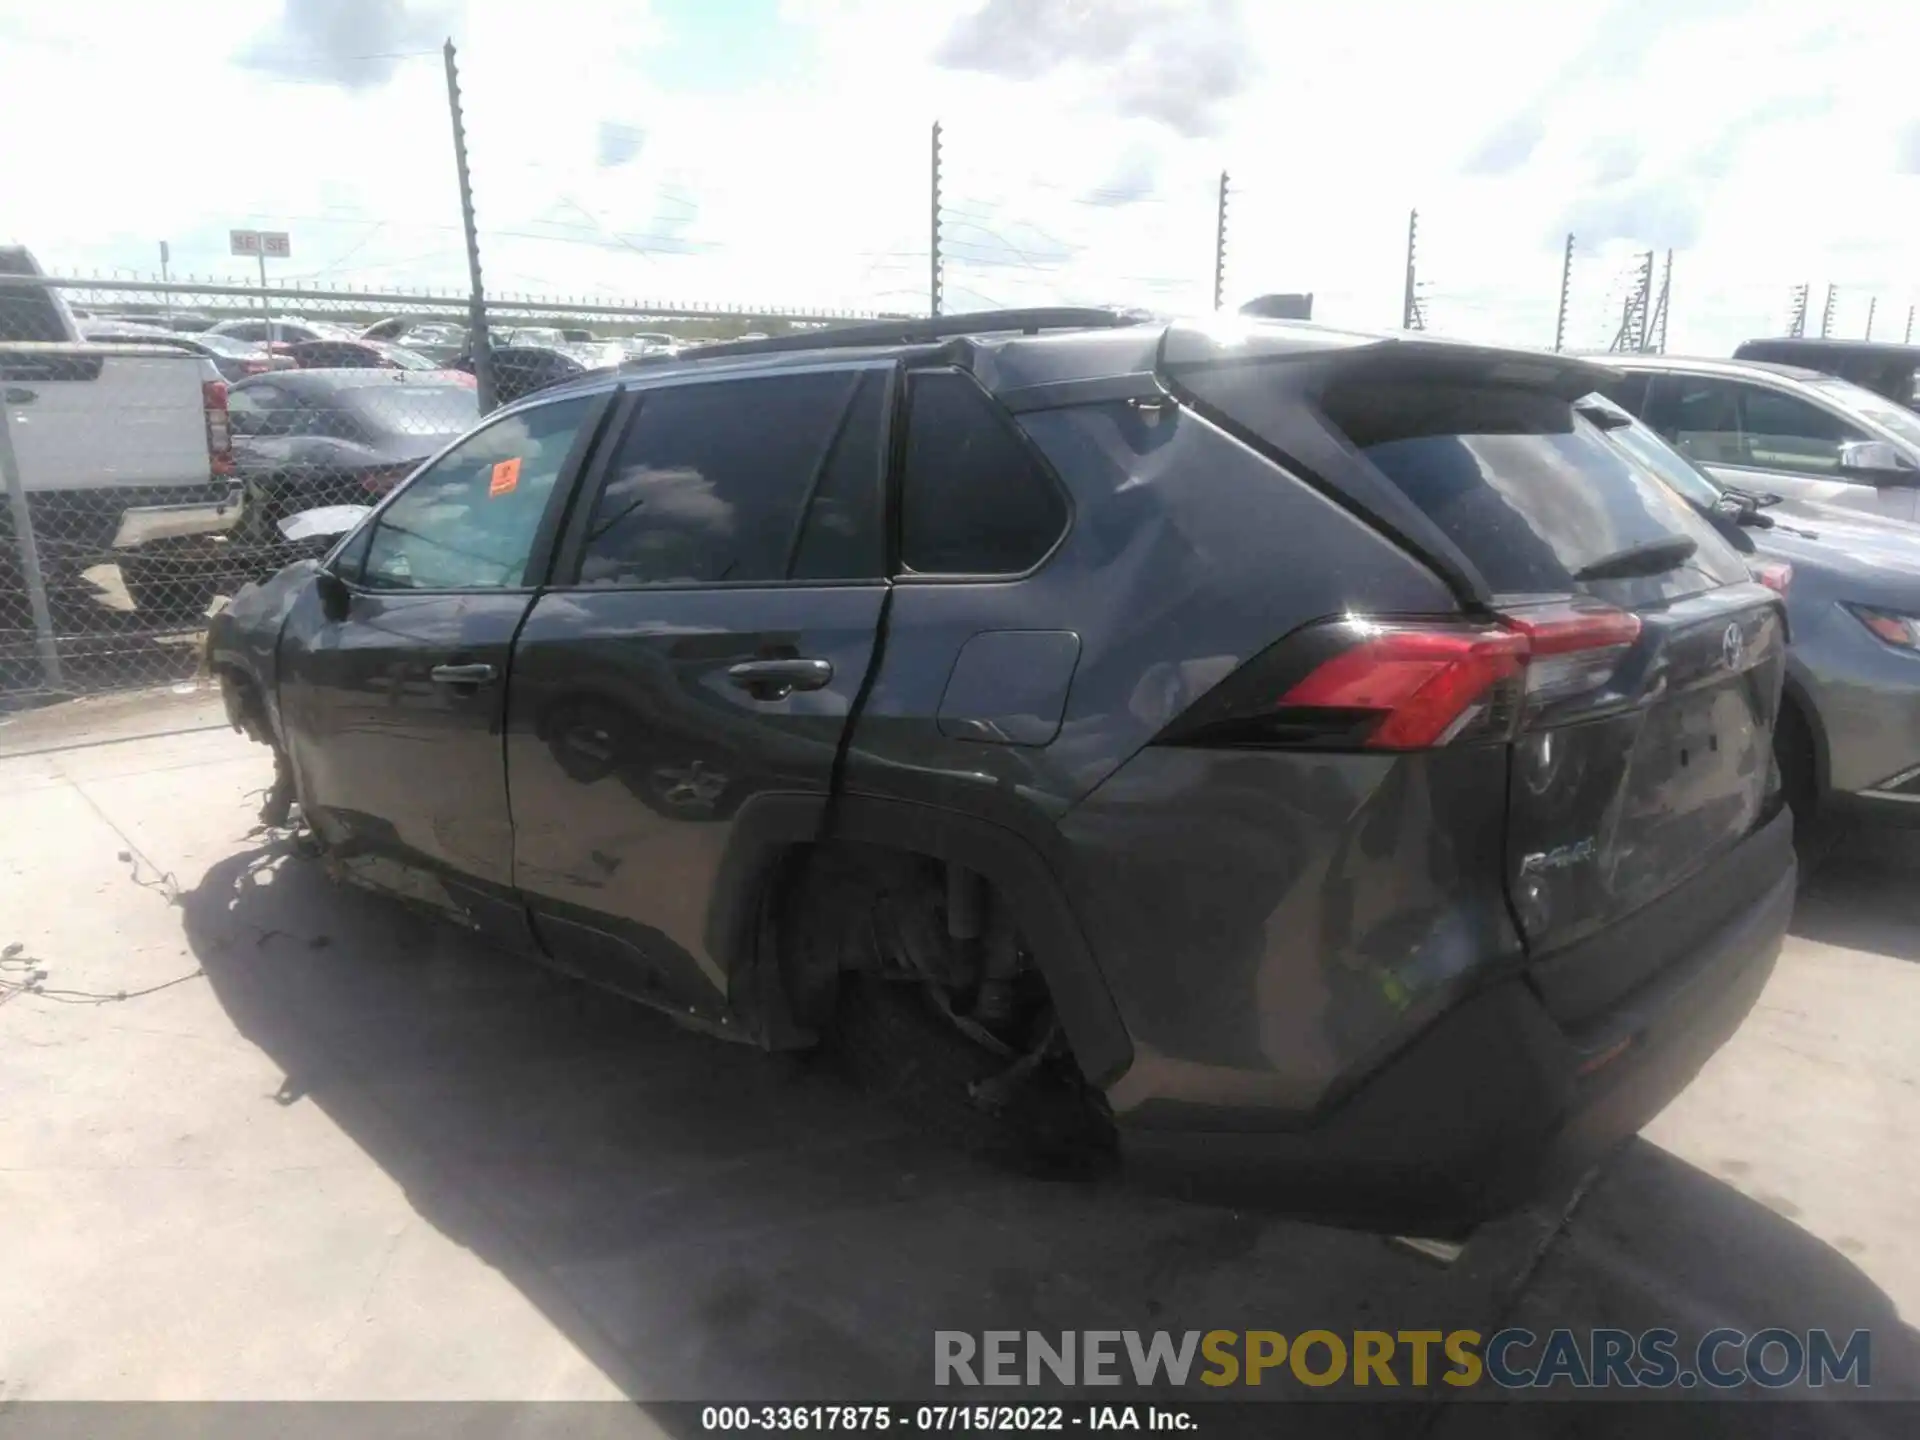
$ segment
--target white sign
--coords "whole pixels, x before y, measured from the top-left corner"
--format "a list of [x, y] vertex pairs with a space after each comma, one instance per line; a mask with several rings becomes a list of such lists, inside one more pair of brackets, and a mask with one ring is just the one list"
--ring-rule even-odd
[[286, 232], [265, 232], [250, 230], [231, 230], [230, 235], [230, 252], [237, 256], [265, 256], [271, 258], [290, 258], [290, 235]]

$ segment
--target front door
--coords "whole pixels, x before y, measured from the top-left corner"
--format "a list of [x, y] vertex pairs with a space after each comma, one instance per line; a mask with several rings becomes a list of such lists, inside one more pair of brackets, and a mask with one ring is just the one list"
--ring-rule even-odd
[[1642, 418], [1680, 451], [1705, 468], [1720, 482], [1753, 491], [1777, 493], [1792, 499], [1840, 505], [1900, 520], [1914, 520], [1916, 489], [1906, 486], [1877, 486], [1840, 470], [1841, 447], [1848, 442], [1875, 438], [1844, 417], [1797, 394], [1765, 384], [1719, 376], [1661, 372], [1652, 381]]
[[514, 648], [507, 742], [517, 879], [545, 947], [563, 965], [632, 994], [699, 1015], [719, 1015], [729, 995], [730, 957], [715, 928], [724, 868], [743, 807], [780, 805], [805, 818], [825, 803], [851, 713], [872, 660], [884, 603], [883, 460], [888, 367], [840, 365], [802, 372], [672, 384], [642, 390], [568, 531], [553, 589], [538, 598]]
[[367, 523], [333, 563], [347, 587], [347, 604], [328, 615], [317, 591], [302, 599], [282, 645], [281, 694], [293, 760], [308, 818], [342, 864], [370, 883], [435, 904], [477, 925], [522, 938], [512, 891], [512, 850], [501, 738], [512, 644], [543, 572], [570, 476], [605, 397], [587, 395], [523, 411], [482, 428], [420, 473]]

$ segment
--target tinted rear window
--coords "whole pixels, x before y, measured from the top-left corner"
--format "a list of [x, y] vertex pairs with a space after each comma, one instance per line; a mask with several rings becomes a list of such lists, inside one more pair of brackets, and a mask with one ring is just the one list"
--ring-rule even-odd
[[1699, 564], [1731, 559], [1722, 542], [1674, 493], [1612, 447], [1562, 398], [1519, 388], [1420, 381], [1336, 382], [1322, 402], [1329, 419], [1469, 558], [1496, 594], [1562, 594], [1583, 588], [1573, 575], [1604, 557], [1679, 533], [1697, 541], [1696, 567], [1702, 589], [1736, 576], [1713, 574]]
[[479, 423], [477, 390], [459, 386], [419, 385], [371, 385], [348, 387], [331, 399], [320, 399], [315, 403], [334, 404], [352, 410], [382, 435], [453, 435], [462, 433]]

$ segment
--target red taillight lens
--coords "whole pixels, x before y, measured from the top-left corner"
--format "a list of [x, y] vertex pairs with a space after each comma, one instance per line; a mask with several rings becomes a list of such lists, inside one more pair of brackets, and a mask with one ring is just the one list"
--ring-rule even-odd
[[1280, 697], [1279, 707], [1378, 713], [1381, 719], [1366, 732], [1364, 747], [1380, 749], [1418, 749], [1445, 743], [1487, 713], [1496, 689], [1519, 674], [1525, 661], [1525, 643], [1520, 637], [1496, 630], [1386, 629], [1319, 666]]
[[1639, 618], [1608, 607], [1559, 604], [1518, 610], [1489, 625], [1377, 622], [1350, 618], [1304, 630], [1244, 666], [1190, 708], [1161, 736], [1164, 743], [1323, 749], [1420, 750], [1466, 740], [1508, 738], [1529, 716], [1567, 697], [1594, 692], [1607, 684], [1640, 633]]
[[203, 406], [212, 474], [217, 477], [231, 476], [235, 470], [228, 403], [228, 388], [223, 380], [203, 381]]
[[1749, 562], [1749, 570], [1754, 580], [1781, 595], [1786, 595], [1790, 588], [1793, 572], [1791, 564], [1779, 561]]

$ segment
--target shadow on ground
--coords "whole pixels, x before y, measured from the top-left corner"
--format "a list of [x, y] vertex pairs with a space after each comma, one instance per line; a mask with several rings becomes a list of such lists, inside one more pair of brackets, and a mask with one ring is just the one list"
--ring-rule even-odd
[[[1878, 1392], [1914, 1376], [1912, 1339], [1886, 1299], [1848, 1259], [1712, 1177], [1640, 1143], [1597, 1185], [1572, 1230], [1533, 1268], [1555, 1221], [1526, 1215], [1484, 1232], [1451, 1270], [1434, 1267], [1370, 1237], [1146, 1196], [1119, 1183], [1051, 1184], [1006, 1176], [936, 1148], [818, 1064], [770, 1056], [682, 1031], [651, 1013], [494, 952], [385, 900], [338, 887], [278, 843], [222, 861], [182, 900], [188, 937], [229, 1016], [286, 1074], [262, 1106], [316, 1104], [403, 1186], [420, 1214], [503, 1273], [634, 1399], [903, 1399], [931, 1391], [935, 1330], [1494, 1329], [1516, 1314], [1546, 1325], [1669, 1324], [1687, 1334], [1714, 1325], [1873, 1328]], [[1421, 1404], [1351, 1415], [1342, 1433], [1419, 1433], [1434, 1419]]]

